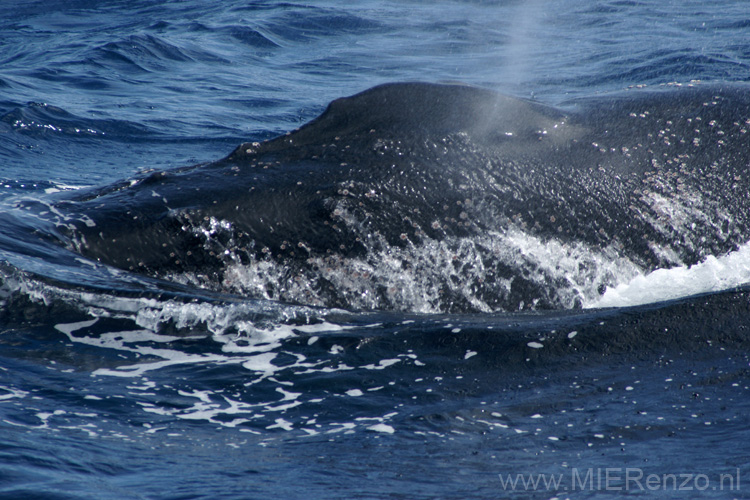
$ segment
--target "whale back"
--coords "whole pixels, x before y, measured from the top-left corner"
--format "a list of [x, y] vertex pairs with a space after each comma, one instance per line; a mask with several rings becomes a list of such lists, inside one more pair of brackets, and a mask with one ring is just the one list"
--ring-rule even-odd
[[59, 202], [59, 209], [68, 214], [62, 233], [68, 244], [87, 257], [124, 269], [277, 300], [364, 309], [408, 309], [430, 311], [514, 310], [519, 308], [574, 307], [616, 281], [619, 275], [699, 261], [706, 256], [731, 251], [750, 238], [747, 180], [750, 169], [747, 136], [750, 102], [745, 87], [660, 90], [578, 100], [561, 109], [468, 86], [406, 83], [382, 85], [354, 96], [333, 101], [322, 115], [294, 132], [264, 143], [244, 143], [225, 159], [212, 163], [157, 173]]

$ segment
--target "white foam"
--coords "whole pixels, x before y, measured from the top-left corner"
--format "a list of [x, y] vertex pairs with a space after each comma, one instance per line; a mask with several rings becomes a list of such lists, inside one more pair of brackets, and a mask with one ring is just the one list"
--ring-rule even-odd
[[54, 183], [55, 187], [50, 187], [45, 189], [44, 191], [49, 194], [64, 191], [78, 190], [83, 189], [88, 186], [75, 185], [71, 185], [59, 183]]
[[266, 427], [266, 429], [271, 429], [278, 428], [282, 429], [286, 431], [290, 431], [294, 428], [292, 423], [287, 421], [282, 418], [277, 418], [274, 424]]
[[272, 364], [271, 361], [276, 358], [277, 353], [267, 352], [253, 356], [252, 356], [243, 362], [243, 367], [251, 371], [264, 373], [269, 375], [280, 369], [280, 368]]
[[365, 369], [376, 370], [381, 370], [386, 368], [401, 361], [401, 359], [394, 358], [392, 359], [383, 359], [379, 361], [378, 365], [370, 364], [361, 367]]
[[[27, 284], [24, 291], [36, 301], [46, 302], [54, 296], [78, 303], [93, 319], [78, 322], [54, 325], [56, 329], [67, 336], [71, 342], [130, 353], [147, 360], [114, 368], [102, 367], [92, 372], [96, 376], [140, 377], [147, 372], [175, 365], [211, 363], [224, 364], [241, 364], [245, 369], [260, 374], [259, 381], [279, 370], [272, 362], [276, 355], [272, 351], [280, 346], [282, 340], [296, 335], [298, 331], [324, 332], [341, 330], [347, 327], [326, 323], [319, 323], [311, 325], [284, 325], [284, 319], [295, 318], [300, 309], [275, 306], [266, 311], [262, 305], [251, 303], [226, 304], [186, 303], [139, 298], [121, 298], [103, 294], [81, 293], [47, 287], [38, 283], [33, 286]], [[207, 335], [220, 344], [222, 353], [195, 354], [183, 352], [172, 344], [192, 338], [205, 338]], [[100, 317], [118, 317], [133, 320], [141, 329], [101, 332], [97, 324]], [[197, 331], [198, 335], [165, 335], [158, 332], [165, 324], [183, 331]], [[260, 311], [272, 316], [261, 325], [257, 325], [251, 320]], [[293, 366], [309, 368], [316, 363], [305, 363], [301, 356]]]
[[584, 303], [584, 307], [590, 308], [605, 307], [625, 307], [674, 299], [699, 294], [724, 290], [750, 283], [750, 241], [735, 251], [719, 257], [709, 256], [701, 263], [691, 266], [681, 266], [668, 269], [659, 269], [647, 274], [640, 274], [626, 282], [607, 289], [601, 297]]
[[[239, 293], [261, 298], [325, 306], [328, 299], [316, 282], [321, 278], [332, 286], [351, 308], [370, 310], [391, 309], [423, 313], [439, 313], [452, 304], [454, 299], [445, 299], [445, 295], [462, 297], [476, 311], [491, 312], [499, 308], [486, 297], [500, 297], [500, 302], [510, 293], [514, 278], [501, 278], [496, 271], [496, 266], [516, 269], [519, 275], [543, 289], [549, 287], [556, 288], [551, 295], [561, 308], [570, 308], [598, 296], [601, 287], [638, 275], [640, 269], [613, 249], [598, 250], [583, 244], [541, 239], [519, 228], [512, 227], [501, 231], [491, 231], [469, 237], [447, 237], [439, 240], [426, 237], [402, 247], [392, 246], [379, 234], [372, 234], [365, 243], [369, 248], [365, 256], [343, 256], [311, 257], [306, 261], [315, 271], [296, 273], [293, 280], [289, 278], [291, 271], [285, 264], [268, 259], [258, 259], [250, 255], [239, 264], [240, 258], [227, 266], [220, 287]], [[530, 297], [520, 308], [533, 307], [539, 298]], [[492, 285], [484, 284], [490, 276]]]
[[0, 393], [0, 402], [9, 400], [15, 398], [22, 398], [26, 397], [29, 393], [25, 391], [4, 386], [0, 386], [0, 391], [5, 392], [6, 393]]
[[[411, 360], [416, 364], [416, 355], [402, 354], [359, 366], [348, 366], [335, 355], [310, 360], [298, 352], [282, 351], [285, 339], [301, 334], [318, 338], [354, 327], [325, 322], [310, 309], [258, 302], [202, 303], [127, 297], [63, 289], [20, 275], [18, 281], [13, 283], [8, 293], [26, 293], [31, 300], [48, 303], [62, 301], [80, 308], [83, 320], [55, 325], [55, 329], [73, 343], [113, 352], [104, 354], [98, 366], [86, 366], [98, 384], [122, 386], [123, 393], [111, 397], [130, 397], [146, 413], [160, 417], [153, 425], [144, 426], [148, 434], [170, 429], [160, 424], [166, 416], [167, 420], [204, 421], [222, 427], [239, 427], [242, 432], [258, 433], [250, 427], [279, 431], [292, 431], [306, 435], [348, 433], [367, 430], [384, 433], [394, 433], [394, 428], [386, 422], [396, 413], [352, 422], [317, 423], [307, 415], [302, 420], [290, 417], [288, 410], [308, 404], [315, 408], [333, 394], [323, 396], [295, 388], [298, 378], [285, 375], [303, 376], [307, 373], [358, 370], [384, 370]], [[178, 387], [158, 383], [151, 375], [154, 371], [176, 366], [200, 364], [210, 366], [230, 365], [243, 373], [243, 384], [236, 392], [218, 391], [182, 384]], [[69, 426], [67, 420], [52, 413], [40, 413], [34, 427], [74, 428], [93, 436], [101, 431], [87, 421], [76, 427]], [[0, 385], [0, 403], [10, 404], [29, 395], [25, 392]], [[334, 395], [361, 399], [368, 394], [364, 389], [349, 387]], [[160, 396], [166, 393], [178, 395], [187, 405], [162, 404]], [[255, 391], [252, 386], [262, 381], [263, 391]], [[89, 394], [83, 397], [96, 401], [103, 398]], [[337, 345], [336, 353], [344, 353], [349, 349]], [[90, 413], [78, 417], [96, 418], [96, 414]], [[124, 379], [122, 383], [112, 381], [109, 377]], [[205, 344], [208, 351], [196, 349]]]
[[395, 429], [391, 426], [386, 424], [380, 423], [367, 427], [367, 430], [383, 433], [391, 434], [395, 433]]

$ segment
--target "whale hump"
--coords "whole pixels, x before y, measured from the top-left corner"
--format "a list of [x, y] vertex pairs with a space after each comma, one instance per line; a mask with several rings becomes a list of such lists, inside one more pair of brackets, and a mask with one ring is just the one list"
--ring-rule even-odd
[[[446, 85], [423, 83], [392, 83], [378, 86], [350, 97], [337, 99], [330, 103], [324, 113], [295, 132], [292, 139], [295, 144], [320, 144], [321, 140], [344, 136], [350, 137], [375, 133], [404, 137], [422, 135], [434, 138], [447, 134], [463, 132], [471, 135], [476, 139], [483, 137], [490, 139], [501, 133], [531, 131], [535, 133], [563, 118], [565, 114], [554, 108], [525, 100], [503, 95], [489, 90], [463, 85]], [[273, 141], [268, 145], [288, 145], [290, 137], [277, 141]]]

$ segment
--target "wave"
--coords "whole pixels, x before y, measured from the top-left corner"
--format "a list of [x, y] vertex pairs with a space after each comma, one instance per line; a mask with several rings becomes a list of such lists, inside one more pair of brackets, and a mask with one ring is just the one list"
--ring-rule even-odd
[[49, 135], [58, 135], [70, 137], [92, 137], [110, 139], [126, 139], [138, 138], [143, 139], [159, 135], [156, 131], [142, 125], [122, 120], [95, 119], [78, 116], [56, 106], [45, 103], [35, 102], [30, 102], [23, 105], [13, 107], [0, 115], [0, 122], [11, 130], [15, 132], [34, 137]]

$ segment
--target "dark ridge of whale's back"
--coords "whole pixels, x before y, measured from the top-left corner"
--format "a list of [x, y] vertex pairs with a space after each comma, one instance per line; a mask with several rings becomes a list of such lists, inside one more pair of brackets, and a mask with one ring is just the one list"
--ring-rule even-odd
[[[381, 85], [352, 96], [333, 100], [322, 115], [294, 132], [294, 144], [319, 144], [321, 140], [331, 137], [369, 133], [373, 130], [377, 133], [392, 135], [422, 135], [434, 137], [463, 131], [476, 136], [490, 135], [511, 130], [520, 130], [536, 132], [562, 118], [566, 115], [555, 108], [525, 100], [502, 95], [490, 90], [458, 84], [447, 85], [424, 83], [394, 83]], [[284, 144], [278, 141], [271, 141], [268, 145]]]

